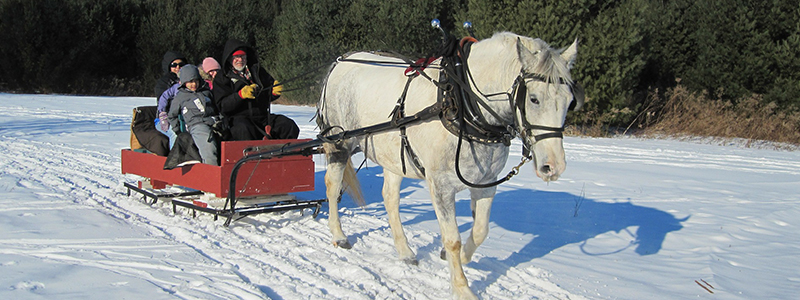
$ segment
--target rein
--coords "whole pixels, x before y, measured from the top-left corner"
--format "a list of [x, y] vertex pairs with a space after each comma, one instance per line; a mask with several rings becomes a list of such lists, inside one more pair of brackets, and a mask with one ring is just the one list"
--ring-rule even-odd
[[[284, 86], [289, 83], [305, 78], [323, 68], [330, 66], [331, 62], [327, 62], [327, 63], [319, 65], [303, 73], [291, 78], [284, 81], [280, 81], [278, 84], [274, 84], [266, 88], [270, 89], [274, 87], [280, 86]], [[314, 85], [308, 85], [306, 86], [302, 86], [290, 89], [284, 89], [283, 91], [284, 93], [298, 90], [302, 90]]]

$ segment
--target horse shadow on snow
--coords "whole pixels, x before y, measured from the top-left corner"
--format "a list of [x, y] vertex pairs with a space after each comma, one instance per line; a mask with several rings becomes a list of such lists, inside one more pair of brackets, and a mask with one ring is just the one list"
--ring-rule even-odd
[[[519, 189], [498, 191], [493, 202], [490, 220], [490, 232], [486, 242], [490, 243], [492, 239], [498, 239], [497, 231], [491, 228], [499, 226], [506, 230], [532, 236], [530, 241], [504, 259], [484, 256], [478, 261], [473, 260], [470, 264], [479, 269], [489, 268], [502, 274], [492, 274], [483, 284], [489, 285], [504, 273], [502, 269], [508, 269], [544, 256], [557, 249], [567, 245], [581, 243], [581, 250], [588, 256], [606, 255], [621, 252], [631, 248], [639, 255], [652, 255], [659, 252], [667, 234], [682, 229], [682, 223], [690, 217], [679, 219], [667, 212], [652, 208], [633, 204], [629, 201], [610, 202], [602, 202], [565, 192], [552, 192], [521, 188]], [[401, 199], [415, 190], [406, 189], [410, 187], [427, 189], [420, 180], [404, 179], [401, 188], [401, 197], [400, 214], [417, 215], [411, 219], [403, 220], [403, 225], [407, 226], [424, 222], [436, 222], [436, 216], [430, 203], [426, 203], [427, 207], [421, 208], [416, 205], [405, 205]], [[381, 191], [382, 187], [382, 170], [378, 165], [361, 170], [358, 175], [367, 204], [382, 203]], [[586, 250], [585, 246], [591, 239], [608, 232], [624, 232], [632, 237], [629, 243], [609, 252], [600, 253]], [[457, 194], [456, 211], [459, 220], [471, 220], [467, 222], [460, 222], [459, 227], [463, 239], [467, 237], [472, 225], [470, 203], [467, 192]], [[442, 248], [438, 239], [436, 243], [417, 250], [418, 255], [427, 251], [438, 251]], [[369, 232], [349, 233], [351, 241], [358, 240]], [[319, 185], [324, 190], [324, 172], [316, 172]], [[356, 206], [346, 196], [342, 206]], [[372, 230], [389, 230], [388, 225]], [[476, 254], [480, 253], [484, 246], [479, 247]]]

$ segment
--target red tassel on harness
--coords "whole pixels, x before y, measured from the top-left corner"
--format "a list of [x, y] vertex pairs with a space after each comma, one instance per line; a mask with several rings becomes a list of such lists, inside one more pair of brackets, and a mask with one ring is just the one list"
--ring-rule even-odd
[[411, 66], [406, 69], [404, 73], [407, 76], [414, 76], [419, 75], [419, 71], [424, 69], [431, 63], [438, 58], [436, 57], [430, 57], [428, 58], [421, 58], [412, 63]]

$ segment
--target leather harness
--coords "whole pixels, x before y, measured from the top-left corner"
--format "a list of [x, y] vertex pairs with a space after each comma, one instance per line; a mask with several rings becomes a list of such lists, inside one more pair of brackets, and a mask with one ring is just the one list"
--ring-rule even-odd
[[[415, 167], [425, 176], [425, 170], [420, 159], [415, 153], [406, 135], [406, 126], [411, 124], [438, 116], [445, 128], [460, 138], [458, 149], [459, 151], [462, 139], [488, 144], [502, 143], [508, 147], [512, 139], [518, 136], [524, 138], [532, 136], [536, 142], [548, 138], [563, 138], [564, 127], [552, 127], [530, 124], [527, 119], [525, 110], [527, 93], [525, 82], [531, 80], [550, 82], [550, 80], [542, 75], [520, 72], [509, 92], [504, 92], [488, 95], [480, 94], [484, 97], [507, 94], [510, 107], [515, 112], [511, 120], [504, 119], [487, 105], [479, 95], [475, 93], [468, 82], [472, 79], [467, 62], [471, 46], [476, 40], [468, 38], [464, 38], [453, 55], [441, 57], [440, 67], [442, 71], [437, 81], [428, 76], [422, 69], [428, 65], [417, 64], [396, 53], [377, 53], [382, 55], [400, 58], [416, 72], [410, 72], [403, 91], [390, 115], [391, 120], [386, 123], [370, 126], [384, 130], [399, 129], [402, 142], [400, 153], [403, 173], [406, 173], [405, 157], [407, 154]], [[430, 106], [411, 116], [405, 116], [405, 101], [410, 84], [417, 76], [423, 76], [438, 87], [437, 102]], [[473, 187], [486, 187], [500, 184], [517, 173], [513, 171], [505, 177], [495, 182], [487, 184], [472, 184], [462, 178], [456, 161], [457, 172], [463, 183]], [[402, 63], [381, 62], [353, 59], [343, 56], [336, 61], [345, 62], [394, 65]], [[503, 123], [503, 125], [493, 125], [488, 122], [483, 109], [495, 119]], [[569, 85], [572, 92], [572, 82], [559, 77], [557, 83]], [[534, 135], [533, 130], [544, 130], [548, 133]]]

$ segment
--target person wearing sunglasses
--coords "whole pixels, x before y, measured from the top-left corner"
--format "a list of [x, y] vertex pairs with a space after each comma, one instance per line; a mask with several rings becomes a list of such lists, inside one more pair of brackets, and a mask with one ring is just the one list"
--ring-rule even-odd
[[177, 92], [179, 80], [178, 75], [180, 70], [186, 63], [185, 57], [179, 52], [170, 50], [165, 53], [162, 60], [162, 69], [164, 73], [156, 82], [154, 89], [155, 95], [157, 102], [157, 115], [154, 121], [155, 129], [168, 137], [170, 150], [176, 141], [176, 136], [169, 130], [170, 126], [167, 116], [170, 107], [171, 101]]
[[165, 53], [162, 60], [162, 68], [163, 74], [156, 82], [154, 89], [154, 94], [157, 101], [161, 94], [166, 90], [175, 84], [179, 82], [178, 77], [178, 73], [181, 67], [185, 66], [187, 59], [179, 52], [170, 50]]

